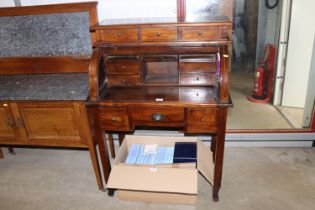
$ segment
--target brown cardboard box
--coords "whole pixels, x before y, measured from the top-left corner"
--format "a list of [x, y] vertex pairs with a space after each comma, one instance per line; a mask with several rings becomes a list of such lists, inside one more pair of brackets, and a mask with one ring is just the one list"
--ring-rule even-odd
[[[195, 137], [169, 137], [141, 136], [127, 135], [124, 140], [121, 146], [114, 162], [107, 186], [109, 188], [118, 189], [118, 195], [120, 199], [127, 200], [133, 200], [149, 202], [175, 203], [188, 204], [195, 204], [197, 199], [198, 185], [197, 180], [198, 172], [200, 172], [206, 180], [212, 184], [213, 178], [214, 165], [213, 164], [212, 153], [208, 147]], [[167, 146], [174, 146], [176, 142], [197, 142], [197, 169], [195, 163], [183, 163], [164, 165], [132, 165], [124, 164], [128, 154], [128, 151], [132, 144], [157, 144]]]

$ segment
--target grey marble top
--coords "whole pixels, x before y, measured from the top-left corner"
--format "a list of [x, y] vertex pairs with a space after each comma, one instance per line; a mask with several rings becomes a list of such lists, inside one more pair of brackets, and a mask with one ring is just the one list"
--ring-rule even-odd
[[13, 75], [0, 75], [0, 100], [86, 100], [88, 95], [88, 73], [73, 73], [71, 74], [35, 74]]
[[92, 55], [92, 46], [89, 28], [90, 25], [88, 12], [73, 12], [71, 13], [45, 14], [35, 15], [9, 16], [0, 16], [0, 57], [39, 56], [56, 56], [79, 55]]

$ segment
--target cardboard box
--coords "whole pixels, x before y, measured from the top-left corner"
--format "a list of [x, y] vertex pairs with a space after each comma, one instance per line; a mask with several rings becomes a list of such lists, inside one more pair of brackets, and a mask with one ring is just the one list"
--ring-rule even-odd
[[[169, 137], [141, 136], [127, 135], [122, 144], [112, 167], [112, 170], [108, 181], [107, 188], [112, 189], [118, 189], [118, 198], [125, 200], [132, 200], [150, 202], [175, 203], [180, 204], [195, 204], [197, 199], [198, 187], [198, 173], [200, 172], [205, 179], [211, 184], [213, 183], [213, 175], [214, 167], [212, 153], [208, 147], [195, 137]], [[197, 163], [182, 163], [163, 165], [132, 165], [124, 163], [128, 155], [128, 151], [132, 144], [157, 144], [167, 146], [174, 146], [176, 142], [197, 142]]]

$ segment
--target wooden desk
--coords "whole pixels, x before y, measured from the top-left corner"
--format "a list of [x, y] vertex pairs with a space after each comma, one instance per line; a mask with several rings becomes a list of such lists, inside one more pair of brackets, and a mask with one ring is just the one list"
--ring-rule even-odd
[[100, 151], [106, 182], [111, 170], [108, 153], [104, 139], [104, 131], [113, 132], [132, 132], [138, 126], [174, 127], [181, 129], [187, 134], [207, 134], [212, 136], [211, 150], [214, 154], [213, 159], [215, 163], [214, 174], [213, 199], [218, 201], [218, 194], [221, 184], [227, 112], [227, 108], [232, 105], [228, 94], [228, 73], [230, 66], [230, 57], [229, 53], [231, 32], [231, 22], [225, 16], [218, 16], [205, 19], [196, 19], [192, 22], [174, 19], [141, 20], [137, 19], [125, 20], [114, 20], [100, 23], [90, 29], [96, 34], [96, 43], [90, 68], [90, 97], [88, 103], [93, 112], [96, 131], [100, 147]]

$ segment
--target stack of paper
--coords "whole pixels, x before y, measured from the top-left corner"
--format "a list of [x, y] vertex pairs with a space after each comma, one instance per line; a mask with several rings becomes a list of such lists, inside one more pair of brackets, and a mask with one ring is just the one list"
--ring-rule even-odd
[[174, 151], [174, 147], [170, 147], [162, 146], [155, 144], [148, 145], [140, 144], [132, 144], [129, 153], [125, 162], [127, 164], [137, 164], [148, 165], [165, 164], [169, 164], [173, 163]]

